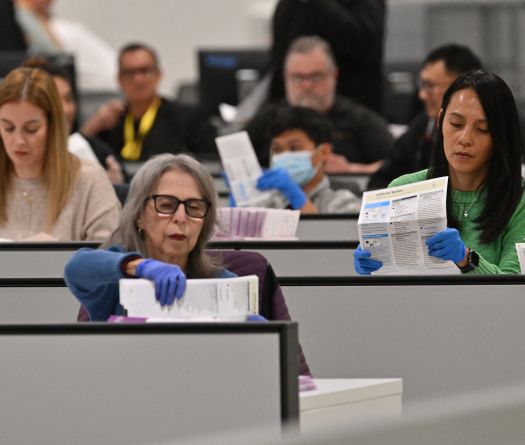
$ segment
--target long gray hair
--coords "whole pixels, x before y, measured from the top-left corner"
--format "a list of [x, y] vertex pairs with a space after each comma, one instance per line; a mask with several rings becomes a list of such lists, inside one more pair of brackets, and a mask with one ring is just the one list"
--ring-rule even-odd
[[211, 203], [210, 209], [206, 215], [200, 235], [194, 248], [190, 253], [186, 273], [189, 278], [207, 278], [215, 276], [220, 267], [218, 259], [212, 258], [205, 252], [204, 248], [211, 237], [216, 223], [217, 196], [212, 177], [204, 166], [187, 154], [171, 154], [167, 153], [150, 158], [137, 172], [131, 182], [127, 199], [123, 207], [119, 226], [109, 239], [104, 242], [101, 248], [106, 248], [114, 244], [122, 245], [127, 251], [136, 251], [148, 257], [147, 247], [144, 239], [139, 233], [137, 222], [147, 204], [145, 198], [153, 193], [162, 175], [166, 172], [176, 170], [184, 172], [192, 176], [195, 180], [204, 199]]

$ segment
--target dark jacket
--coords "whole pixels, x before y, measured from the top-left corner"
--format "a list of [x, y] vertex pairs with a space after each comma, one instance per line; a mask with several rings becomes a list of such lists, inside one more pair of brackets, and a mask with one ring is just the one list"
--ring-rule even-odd
[[333, 50], [339, 70], [338, 92], [348, 97], [352, 97], [376, 111], [381, 112], [382, 94], [382, 67], [385, 21], [385, 0], [280, 0], [275, 9], [272, 25], [273, 43], [271, 54], [271, 63], [273, 74], [270, 99], [274, 100], [284, 97], [283, 74], [283, 61], [289, 45], [296, 38], [302, 35], [318, 35], [329, 42]]
[[436, 132], [431, 123], [429, 129], [429, 119], [426, 113], [420, 113], [411, 123], [408, 129], [396, 142], [393, 150], [390, 156], [385, 160], [383, 165], [376, 173], [372, 175], [367, 188], [370, 190], [386, 188], [391, 181], [402, 175], [422, 170], [428, 168], [431, 162], [433, 146]]
[[[377, 114], [373, 111], [348, 98], [337, 96], [333, 106], [326, 114], [334, 129], [334, 152], [345, 156], [350, 162], [371, 163], [387, 157], [393, 148], [394, 140], [388, 129], [386, 122]], [[246, 128], [260, 162], [264, 166], [268, 166], [270, 142], [269, 132], [280, 108], [288, 105], [282, 101], [278, 103], [267, 105], [253, 118]]]
[[[143, 141], [140, 161], [144, 161], [157, 154], [168, 152], [172, 153], [189, 152], [196, 154], [216, 153], [215, 141], [216, 131], [210, 123], [208, 118], [199, 108], [192, 106], [168, 100], [163, 98], [154, 123], [151, 129], [146, 135]], [[124, 112], [115, 127], [109, 130], [98, 133], [96, 136], [109, 145], [118, 159], [122, 159], [120, 152], [124, 145], [124, 124], [126, 112]], [[136, 121], [136, 130], [140, 122]]]

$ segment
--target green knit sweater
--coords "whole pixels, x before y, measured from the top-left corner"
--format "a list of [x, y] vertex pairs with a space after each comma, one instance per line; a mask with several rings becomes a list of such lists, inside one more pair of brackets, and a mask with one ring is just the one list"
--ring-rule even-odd
[[[494, 242], [487, 244], [482, 244], [479, 239], [481, 233], [474, 220], [480, 216], [485, 205], [486, 194], [482, 194], [476, 199], [477, 192], [463, 192], [451, 189], [453, 215], [459, 223], [458, 229], [464, 244], [478, 253], [480, 258], [479, 266], [468, 274], [478, 274], [482, 275], [495, 274], [520, 274], [520, 269], [516, 251], [515, 243], [524, 242], [525, 238], [525, 199], [523, 195], [507, 226]], [[398, 186], [426, 180], [427, 170], [401, 176], [390, 183], [389, 187]], [[466, 209], [469, 217], [463, 216]]]

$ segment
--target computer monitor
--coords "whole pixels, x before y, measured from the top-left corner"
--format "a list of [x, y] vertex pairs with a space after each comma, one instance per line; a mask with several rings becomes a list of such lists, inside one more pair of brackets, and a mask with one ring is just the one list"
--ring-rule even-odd
[[220, 103], [226, 103], [232, 105], [237, 105], [239, 101], [239, 96], [237, 74], [240, 70], [254, 70], [260, 79], [267, 69], [269, 60], [269, 51], [265, 48], [254, 48], [252, 49], [198, 49], [199, 88], [199, 94], [201, 106], [211, 113], [217, 113], [217, 108]]

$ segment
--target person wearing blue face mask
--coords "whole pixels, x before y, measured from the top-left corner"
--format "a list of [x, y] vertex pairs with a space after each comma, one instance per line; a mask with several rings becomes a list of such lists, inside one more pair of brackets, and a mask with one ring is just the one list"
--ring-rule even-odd
[[304, 213], [349, 213], [358, 212], [360, 208], [360, 200], [350, 190], [334, 190], [330, 188], [329, 180], [325, 173], [325, 166], [332, 152], [332, 130], [330, 122], [322, 115], [309, 108], [286, 106], [279, 110], [269, 132], [271, 142], [270, 151], [270, 169], [265, 171], [262, 176], [258, 179], [257, 188], [264, 191], [269, 190], [274, 190], [278, 191], [266, 206], [273, 208], [284, 208], [289, 207], [300, 210]]

